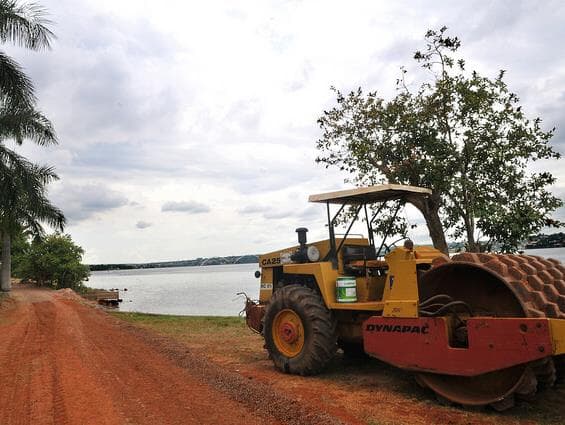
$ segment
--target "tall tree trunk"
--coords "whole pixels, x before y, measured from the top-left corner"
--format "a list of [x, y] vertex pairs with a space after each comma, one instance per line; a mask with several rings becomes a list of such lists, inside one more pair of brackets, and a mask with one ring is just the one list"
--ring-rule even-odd
[[467, 235], [467, 250], [470, 252], [480, 252], [480, 246], [478, 242], [479, 241], [475, 241], [474, 232], [474, 225], [469, 218], [465, 217], [464, 221]]
[[2, 264], [0, 280], [0, 289], [3, 291], [11, 291], [11, 235], [7, 232], [2, 232]]
[[431, 210], [428, 214], [424, 214], [430, 237], [432, 240], [434, 248], [438, 249], [438, 250], [447, 255], [449, 254], [448, 247], [443, 228], [441, 221], [439, 217], [438, 210]]
[[448, 248], [441, 220], [439, 216], [440, 200], [439, 194], [433, 194], [429, 198], [416, 197], [408, 197], [407, 201], [413, 204], [422, 214], [426, 222], [429, 234], [435, 248], [447, 255], [448, 255]]

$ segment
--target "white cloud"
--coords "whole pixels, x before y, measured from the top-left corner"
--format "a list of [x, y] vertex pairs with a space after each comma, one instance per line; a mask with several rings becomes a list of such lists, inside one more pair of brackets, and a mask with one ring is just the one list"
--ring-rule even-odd
[[83, 185], [79, 185], [63, 183], [54, 187], [51, 196], [55, 205], [63, 210], [71, 226], [76, 223], [119, 208], [128, 205], [128, 199], [120, 192], [110, 189], [103, 184], [97, 183]]
[[238, 214], [239, 213], [243, 215], [256, 214], [265, 213], [269, 211], [269, 209], [267, 206], [255, 205], [248, 205], [238, 210]]
[[168, 202], [164, 203], [161, 209], [162, 212], [184, 212], [190, 214], [194, 214], [205, 213], [210, 212], [210, 208], [207, 205], [193, 201], [179, 201], [181, 202], [173, 201]]
[[[565, 5], [557, 1], [541, 4], [529, 2], [437, 2], [430, 4], [407, 2], [338, 2], [222, 1], [216, 2], [172, 1], [167, 4], [129, 0], [45, 0], [41, 3], [50, 11], [58, 38], [51, 51], [36, 53], [6, 46], [6, 50], [20, 61], [35, 81], [41, 109], [54, 121], [61, 145], [47, 149], [24, 145], [21, 151], [35, 160], [54, 165], [63, 180], [50, 191], [54, 200], [70, 217], [69, 231], [85, 250], [88, 262], [119, 262], [160, 260], [266, 251], [295, 242], [294, 228], [308, 226], [310, 239], [325, 237], [325, 210], [307, 204], [307, 195], [342, 188], [344, 174], [315, 165], [315, 142], [320, 136], [316, 119], [335, 102], [330, 85], [345, 91], [359, 87], [378, 90], [383, 96], [392, 95], [399, 67], [407, 64], [415, 75], [412, 53], [422, 47], [425, 30], [445, 24], [463, 40], [462, 52], [470, 67], [493, 76], [499, 68], [507, 69], [510, 88], [518, 93], [527, 112], [544, 118], [548, 126], [564, 127], [565, 88]], [[546, 165], [559, 177], [557, 192], [565, 190], [565, 175], [559, 162]], [[559, 128], [554, 141], [565, 151], [564, 130]], [[132, 216], [144, 218], [132, 227]], [[153, 224], [142, 233], [139, 224]], [[148, 237], [158, 229], [160, 238]]]

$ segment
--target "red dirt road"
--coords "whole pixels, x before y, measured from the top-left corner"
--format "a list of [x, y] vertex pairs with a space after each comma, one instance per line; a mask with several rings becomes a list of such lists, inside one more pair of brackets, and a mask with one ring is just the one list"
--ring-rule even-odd
[[222, 373], [218, 367], [178, 346], [168, 346], [145, 331], [123, 323], [101, 311], [78, 301], [70, 293], [21, 288], [13, 291], [11, 299], [0, 308], [0, 425], [19, 424], [225, 424], [338, 423], [322, 413], [309, 411], [274, 393], [265, 385], [251, 386], [245, 378]]

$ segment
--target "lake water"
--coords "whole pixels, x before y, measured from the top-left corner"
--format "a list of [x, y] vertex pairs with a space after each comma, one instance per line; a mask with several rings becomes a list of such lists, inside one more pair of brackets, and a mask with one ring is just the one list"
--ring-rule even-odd
[[[235, 295], [239, 292], [245, 292], [252, 298], [258, 298], [259, 282], [253, 275], [258, 268], [256, 264], [231, 265], [146, 269], [92, 272], [88, 286], [103, 289], [119, 288], [123, 301], [118, 308], [122, 311], [133, 311], [149, 313], [187, 315], [237, 316], [244, 306], [244, 298]], [[565, 263], [565, 248], [527, 250], [526, 254], [555, 258]], [[127, 287], [127, 292], [122, 290]]]
[[[259, 269], [257, 264], [230, 265], [144, 269], [109, 271], [94, 271], [87, 283], [89, 287], [105, 289], [118, 288], [123, 301], [119, 306], [120, 311], [134, 311], [148, 313], [189, 315], [237, 316], [244, 306], [244, 298], [235, 294], [245, 292], [252, 298], [258, 298], [259, 286], [259, 279], [254, 277], [254, 272]], [[122, 290], [127, 287], [127, 292]]]

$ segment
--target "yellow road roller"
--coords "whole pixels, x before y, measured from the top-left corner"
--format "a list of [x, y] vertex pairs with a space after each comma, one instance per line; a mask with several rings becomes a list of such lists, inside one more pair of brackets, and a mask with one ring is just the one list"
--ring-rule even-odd
[[[251, 328], [263, 335], [266, 348], [276, 368], [285, 373], [311, 375], [323, 371], [340, 347], [345, 352], [356, 350], [400, 368], [414, 372], [419, 383], [431, 389], [441, 398], [462, 405], [489, 405], [500, 411], [513, 406], [516, 397], [531, 397], [539, 387], [552, 387], [565, 364], [565, 269], [559, 261], [531, 255], [463, 253], [449, 257], [432, 247], [415, 245], [408, 239], [399, 246], [386, 246], [385, 239], [376, 247], [372, 225], [379, 219], [380, 207], [396, 200], [399, 206], [409, 198], [431, 196], [429, 188], [387, 184], [309, 196], [309, 201], [326, 204], [329, 238], [315, 242], [307, 242], [307, 228], [298, 228], [298, 245], [261, 255], [259, 261], [260, 288], [258, 301], [248, 301], [246, 305], [246, 321]], [[353, 223], [363, 218], [367, 228], [367, 237], [351, 234]], [[337, 235], [335, 229], [345, 210], [349, 218], [345, 234]]]

